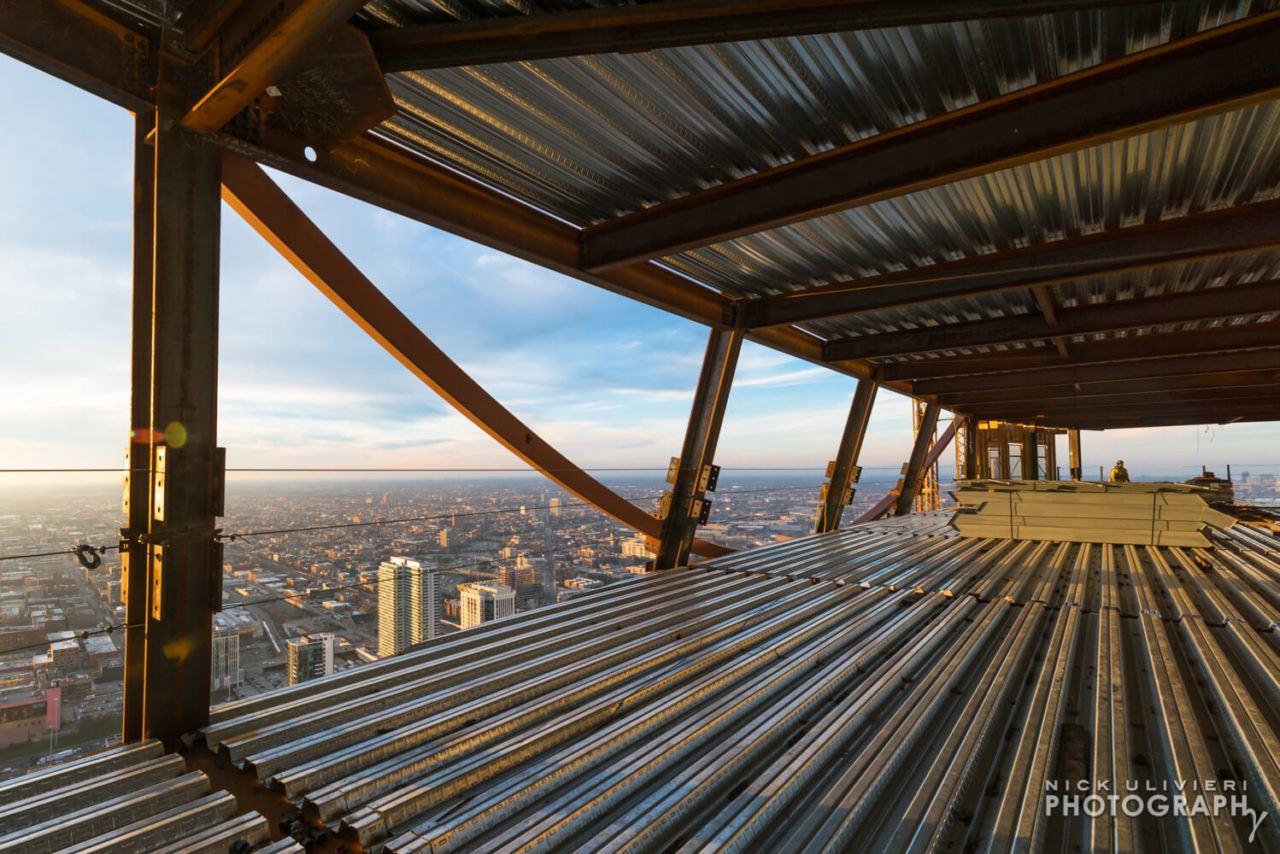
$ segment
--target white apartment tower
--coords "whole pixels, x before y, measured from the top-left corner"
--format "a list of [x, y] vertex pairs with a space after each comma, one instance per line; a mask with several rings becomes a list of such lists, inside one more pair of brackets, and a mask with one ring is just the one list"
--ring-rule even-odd
[[505, 584], [489, 582], [472, 582], [458, 585], [461, 609], [461, 628], [466, 629], [515, 613], [515, 591]]
[[240, 638], [238, 633], [235, 629], [215, 627], [212, 634], [211, 687], [212, 691], [228, 690], [240, 684], [243, 680], [239, 654]]
[[440, 596], [438, 574], [435, 569], [422, 566], [420, 562], [402, 557], [392, 557], [380, 564], [378, 576], [378, 618], [379, 632], [378, 651], [381, 658], [397, 654], [411, 645], [433, 639], [438, 635], [440, 610]]
[[288, 684], [292, 685], [329, 675], [334, 672], [334, 659], [335, 637], [334, 633], [314, 633], [286, 640], [287, 654], [287, 674]]

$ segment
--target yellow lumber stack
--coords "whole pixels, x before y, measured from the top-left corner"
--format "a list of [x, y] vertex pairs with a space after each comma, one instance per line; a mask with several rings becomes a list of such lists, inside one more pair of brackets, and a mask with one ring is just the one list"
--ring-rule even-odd
[[1183, 484], [1159, 483], [1106, 484], [1046, 481], [972, 481], [959, 483], [955, 496], [961, 507], [951, 523], [965, 537], [1068, 542], [1207, 547], [1211, 544], [1204, 532], [1207, 526], [1230, 527], [1236, 518], [1211, 508], [1206, 500], [1215, 497], [1216, 490]]

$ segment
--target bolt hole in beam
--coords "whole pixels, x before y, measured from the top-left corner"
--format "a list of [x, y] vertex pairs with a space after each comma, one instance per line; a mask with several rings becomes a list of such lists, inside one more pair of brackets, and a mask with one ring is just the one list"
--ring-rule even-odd
[[[223, 199], [297, 270], [394, 357], [458, 411], [538, 471], [573, 494], [631, 528], [654, 539], [661, 535], [661, 521], [616, 493], [572, 463], [529, 428], [474, 381], [383, 295], [253, 161], [225, 151], [222, 160]], [[693, 544], [692, 552], [705, 557], [720, 556], [733, 550], [698, 538]]]
[[303, 155], [306, 160], [311, 163], [316, 163], [318, 159], [318, 155], [316, 149], [311, 146], [306, 146], [303, 150]]

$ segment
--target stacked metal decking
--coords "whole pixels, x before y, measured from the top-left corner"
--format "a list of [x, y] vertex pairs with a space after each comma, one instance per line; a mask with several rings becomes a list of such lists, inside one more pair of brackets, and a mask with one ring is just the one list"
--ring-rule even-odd
[[971, 537], [1002, 537], [1019, 540], [1197, 547], [1209, 547], [1208, 527], [1233, 527], [1237, 519], [1208, 503], [1219, 498], [1221, 490], [1174, 483], [1100, 483], [1045, 481], [968, 481], [958, 484], [954, 496], [962, 507], [951, 522], [961, 535]]
[[163, 752], [160, 742], [148, 741], [111, 750], [0, 782], [0, 852], [163, 852], [169, 854], [219, 854], [265, 844], [257, 850], [278, 853], [303, 850], [290, 841], [272, 845], [267, 820], [255, 812], [241, 813], [233, 796], [223, 791], [214, 791], [206, 775], [198, 771], [187, 772], [183, 758]]
[[[294, 802], [310, 821], [331, 825], [348, 845], [393, 851], [664, 850], [835, 851], [860, 850], [1280, 850], [1280, 553], [1276, 539], [1248, 526], [1211, 532], [1212, 549], [1021, 542], [958, 538], [943, 515], [891, 521], [733, 555], [697, 567], [621, 581], [570, 602], [484, 625], [393, 659], [215, 709], [206, 742]], [[1045, 807], [1052, 781], [1230, 781], [1266, 819], [1252, 842], [1245, 816], [1060, 816]]]

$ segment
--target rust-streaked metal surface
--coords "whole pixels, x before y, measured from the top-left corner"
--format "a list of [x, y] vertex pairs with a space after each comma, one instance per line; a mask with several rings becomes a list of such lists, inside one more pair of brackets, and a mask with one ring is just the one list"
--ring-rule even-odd
[[266, 90], [269, 85], [279, 84], [290, 67], [327, 32], [349, 20], [362, 7], [362, 0], [299, 0], [277, 18], [255, 41], [252, 49], [231, 68], [226, 69], [221, 79], [201, 97], [180, 121], [187, 129], [209, 133], [215, 132]]
[[1196, 549], [970, 540], [955, 537], [944, 514], [902, 517], [721, 558], [692, 568], [621, 581], [570, 602], [496, 621], [361, 669], [215, 708], [205, 741], [350, 841], [395, 852], [469, 850], [694, 851], [987, 850], [1243, 851], [1280, 849], [1275, 823], [1265, 821], [1252, 848], [1246, 824], [1203, 818], [1067, 819], [1045, 815], [1046, 784], [1063, 778], [1231, 780], [1246, 786], [1250, 804], [1275, 816], [1280, 805], [1280, 540], [1247, 524], [1213, 532], [1214, 548]]

